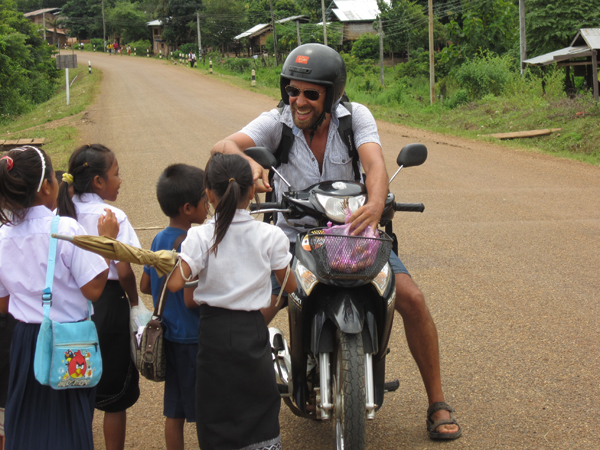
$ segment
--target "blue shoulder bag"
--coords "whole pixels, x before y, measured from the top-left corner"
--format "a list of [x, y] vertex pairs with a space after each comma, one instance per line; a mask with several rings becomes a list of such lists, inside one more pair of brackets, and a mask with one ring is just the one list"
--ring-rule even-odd
[[[44, 315], [38, 336], [34, 358], [34, 371], [35, 377], [40, 384], [47, 385], [58, 390], [72, 388], [88, 388], [97, 385], [102, 375], [102, 361], [99, 347], [97, 331], [95, 325], [91, 320], [91, 302], [88, 301], [88, 318], [82, 321], [70, 323], [61, 323], [50, 320], [49, 315], [52, 302], [52, 292], [56, 255], [57, 239], [51, 237], [50, 241], [46, 281], [46, 285], [42, 297], [43, 311]], [[51, 233], [57, 233], [60, 216], [55, 216], [52, 221], [51, 228]]]

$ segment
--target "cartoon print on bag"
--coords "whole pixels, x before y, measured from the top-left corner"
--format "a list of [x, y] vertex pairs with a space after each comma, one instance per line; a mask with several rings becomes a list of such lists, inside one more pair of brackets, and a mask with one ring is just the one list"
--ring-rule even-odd
[[89, 352], [82, 353], [80, 349], [74, 352], [70, 349], [64, 353], [65, 357], [64, 361], [66, 368], [59, 371], [64, 374], [57, 387], [80, 386], [86, 386], [88, 385], [93, 374], [93, 370], [89, 360], [91, 356]]
[[64, 353], [67, 360], [68, 374], [73, 378], [78, 378], [83, 377], [86, 371], [87, 364], [84, 356], [82, 355], [79, 349], [75, 354], [70, 350]]

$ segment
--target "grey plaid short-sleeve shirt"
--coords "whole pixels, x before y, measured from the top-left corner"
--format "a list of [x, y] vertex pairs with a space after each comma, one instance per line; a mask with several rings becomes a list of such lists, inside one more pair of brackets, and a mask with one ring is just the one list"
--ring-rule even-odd
[[[290, 107], [286, 105], [281, 114], [277, 108], [262, 114], [240, 131], [252, 139], [256, 146], [269, 148], [273, 153], [277, 150], [282, 136], [283, 123], [291, 128], [295, 136], [294, 142], [290, 150], [288, 163], [281, 165], [278, 169], [282, 175], [295, 189], [300, 190], [312, 185], [323, 181], [338, 180], [354, 180], [354, 174], [347, 147], [343, 142], [338, 132], [339, 118], [350, 114], [342, 104], [337, 107], [330, 124], [323, 164], [322, 172], [319, 171], [318, 163], [311, 151], [302, 131], [294, 125], [292, 118]], [[352, 103], [352, 126], [355, 144], [358, 149], [362, 144], [371, 142], [381, 145], [375, 120], [370, 111], [363, 105], [356, 103]], [[287, 224], [279, 213], [277, 223], [287, 235], [291, 242], [295, 242], [298, 229]], [[278, 201], [281, 200], [281, 193], [287, 191], [287, 187], [276, 175], [274, 183]], [[299, 224], [315, 225], [314, 220], [305, 218], [295, 222]]]

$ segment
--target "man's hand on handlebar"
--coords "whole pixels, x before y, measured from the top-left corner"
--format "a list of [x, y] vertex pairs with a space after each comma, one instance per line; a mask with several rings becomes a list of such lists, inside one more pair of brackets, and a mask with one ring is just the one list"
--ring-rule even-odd
[[255, 188], [257, 193], [271, 192], [272, 188], [269, 183], [269, 171], [261, 166], [257, 163], [252, 160], [250, 160]]
[[374, 202], [370, 202], [358, 209], [350, 216], [349, 221], [351, 225], [352, 232], [351, 235], [356, 236], [369, 226], [371, 227], [373, 231], [376, 231], [378, 225], [384, 208]]

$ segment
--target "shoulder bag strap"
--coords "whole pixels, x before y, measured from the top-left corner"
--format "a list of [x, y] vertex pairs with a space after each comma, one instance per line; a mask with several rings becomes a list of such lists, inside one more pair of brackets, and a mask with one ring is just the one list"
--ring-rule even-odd
[[42, 294], [42, 301], [44, 317], [49, 317], [50, 308], [52, 303], [52, 289], [54, 276], [57, 244], [57, 239], [52, 237], [51, 234], [57, 234], [60, 217], [57, 215], [53, 217], [51, 224], [48, 258], [45, 287]]
[[[165, 305], [166, 299], [168, 295], [167, 283], [171, 275], [177, 266], [177, 264], [172, 271], [168, 274], [164, 276], [163, 281], [161, 285], [159, 298], [155, 307], [153, 316], [162, 317]], [[175, 239], [173, 246], [173, 250], [176, 251], [186, 237], [188, 233], [183, 233]]]

